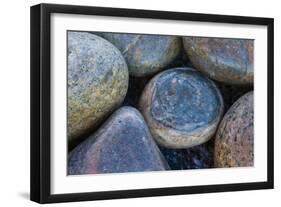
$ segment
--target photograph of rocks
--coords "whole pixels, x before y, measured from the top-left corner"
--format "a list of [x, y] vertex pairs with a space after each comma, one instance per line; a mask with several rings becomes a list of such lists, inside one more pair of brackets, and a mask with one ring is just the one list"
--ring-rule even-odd
[[253, 96], [254, 70], [254, 39], [239, 39], [208, 37], [171, 36], [155, 34], [134, 34], [87, 31], [67, 31], [67, 136], [68, 156], [67, 169], [68, 175], [159, 171], [174, 170], [205, 169], [237, 167], [254, 167], [254, 100]]

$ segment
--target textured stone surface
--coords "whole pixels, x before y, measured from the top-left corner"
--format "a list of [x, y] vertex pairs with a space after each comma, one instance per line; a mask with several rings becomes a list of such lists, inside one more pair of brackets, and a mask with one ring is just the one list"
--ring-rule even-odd
[[179, 53], [181, 48], [181, 41], [179, 37], [173, 36], [148, 35], [138, 34], [130, 34], [108, 33], [96, 33], [106, 39], [116, 46], [122, 53], [126, 60], [128, 65], [130, 75], [132, 76], [141, 77], [153, 74], [156, 72], [161, 70], [175, 59]]
[[113, 114], [100, 129], [72, 151], [69, 156], [68, 169], [68, 174], [74, 175], [79, 174], [113, 173], [124, 172], [131, 172], [154, 171], [170, 169], [169, 167], [155, 142], [154, 141], [142, 116], [135, 108], [129, 107], [122, 107]]
[[139, 106], [149, 126], [154, 138], [156, 139], [158, 143], [168, 148], [187, 148], [201, 144], [209, 140], [212, 136], [214, 134], [223, 112], [223, 101], [219, 91], [214, 83], [210, 80], [206, 78], [199, 72], [190, 68], [174, 68], [163, 72], [154, 77], [147, 85], [144, 90], [141, 97]]
[[119, 50], [110, 43], [102, 38], [93, 34], [82, 32], [68, 32], [68, 137], [69, 141], [75, 140], [82, 135], [90, 132], [97, 127], [100, 122], [122, 102], [126, 94], [128, 86], [128, 71], [126, 63]]
[[214, 158], [216, 167], [230, 167], [249, 166], [253, 166], [254, 152], [253, 145], [254, 147], [254, 139], [253, 135], [254, 131], [253, 124], [254, 120], [253, 101], [253, 92], [249, 92], [237, 100], [228, 111], [221, 122], [216, 135], [215, 141]]
[[213, 140], [211, 140], [206, 143], [186, 149], [170, 149], [162, 147], [160, 147], [160, 149], [172, 170], [196, 169], [198, 169], [213, 168]]
[[193, 65], [197, 69], [206, 74], [211, 78], [216, 80], [222, 82], [229, 84], [253, 84], [253, 77], [254, 73], [253, 66], [254, 42], [253, 40], [239, 39], [211, 38], [199, 37], [183, 37], [183, 44], [185, 51]]

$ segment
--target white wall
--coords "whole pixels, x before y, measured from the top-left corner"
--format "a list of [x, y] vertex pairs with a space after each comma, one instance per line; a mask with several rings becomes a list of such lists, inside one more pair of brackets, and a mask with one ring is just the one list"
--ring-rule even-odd
[[237, 0], [233, 1], [217, 0], [195, 0], [191, 1], [185, 0], [160, 1], [144, 0], [137, 1], [129, 0], [118, 1], [110, 0], [105, 1], [103, 0], [93, 1], [88, 0], [52, 1], [22, 1], [5, 1], [1, 2], [1, 13], [0, 64], [0, 106], [0, 135], [1, 139], [0, 160], [0, 206], [35, 206], [36, 204], [28, 200], [29, 192], [29, 7], [40, 2], [51, 3], [60, 3], [131, 8], [163, 10], [237, 15], [254, 16], [275, 17], [275, 23], [275, 130], [275, 190], [222, 193], [205, 194], [164, 197], [129, 199], [110, 201], [87, 202], [79, 203], [55, 204], [55, 206], [125, 206], [144, 206], [153, 205], [170, 206], [183, 205], [190, 206], [194, 205], [199, 206], [213, 205], [218, 206], [227, 206], [248, 205], [252, 206], [259, 205], [266, 205], [270, 202], [277, 203], [281, 201], [280, 160], [280, 151], [279, 147], [281, 143], [280, 138], [280, 108], [277, 106], [281, 104], [280, 89], [281, 91], [281, 81], [277, 79], [280, 75], [281, 61], [276, 57], [280, 57], [281, 18], [280, 7], [277, 1], [255, 1]]

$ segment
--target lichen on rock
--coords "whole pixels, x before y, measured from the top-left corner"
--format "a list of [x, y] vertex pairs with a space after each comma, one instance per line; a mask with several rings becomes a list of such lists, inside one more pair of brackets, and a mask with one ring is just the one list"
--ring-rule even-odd
[[93, 34], [82, 32], [68, 32], [68, 87], [68, 112], [67, 110], [68, 120], [67, 126], [68, 134], [68, 140], [71, 141], [77, 139], [82, 135], [90, 132], [95, 129], [106, 116], [121, 104], [126, 94], [128, 86], [128, 69], [125, 61], [119, 50], [110, 43], [102, 38]]

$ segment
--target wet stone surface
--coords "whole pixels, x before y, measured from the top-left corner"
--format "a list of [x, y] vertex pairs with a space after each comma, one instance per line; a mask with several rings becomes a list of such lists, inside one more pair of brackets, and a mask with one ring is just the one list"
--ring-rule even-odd
[[140, 102], [140, 108], [154, 136], [158, 143], [169, 148], [185, 148], [195, 146], [203, 143], [209, 140], [215, 131], [223, 111], [223, 102], [219, 91], [214, 83], [195, 70], [190, 68], [176, 68], [162, 72], [152, 79], [146, 87], [142, 95]]
[[140, 34], [130, 34], [108, 33], [95, 33], [106, 39], [116, 46], [119, 49], [126, 60], [128, 65], [130, 75], [136, 77], [142, 77], [154, 74], [158, 71], [162, 70], [174, 60], [178, 56], [181, 49], [181, 38], [174, 36], [148, 35]]
[[108, 173], [132, 172], [155, 171], [170, 169], [167, 163], [155, 142], [154, 141], [142, 116], [135, 108], [129, 107], [122, 107], [113, 114], [99, 130], [75, 148], [69, 155], [68, 174], [71, 175], [85, 174]]
[[96, 35], [84, 32], [68, 32], [68, 115], [68, 140], [71, 143], [85, 134], [92, 132], [111, 112], [121, 104], [126, 94], [128, 86], [128, 70], [127, 65], [119, 50], [110, 43], [102, 38]]
[[231, 107], [225, 115], [219, 126], [216, 136], [215, 140], [214, 155], [215, 167], [238, 167], [253, 166], [254, 154], [254, 148], [253, 125], [254, 121], [253, 98], [253, 92], [248, 92], [248, 93], [239, 98]]
[[215, 80], [229, 84], [246, 85], [253, 84], [253, 74], [254, 76], [253, 64], [254, 40], [238, 39], [212, 38], [202, 37], [183, 37], [183, 44], [185, 51], [187, 55], [194, 67], [210, 77]]

